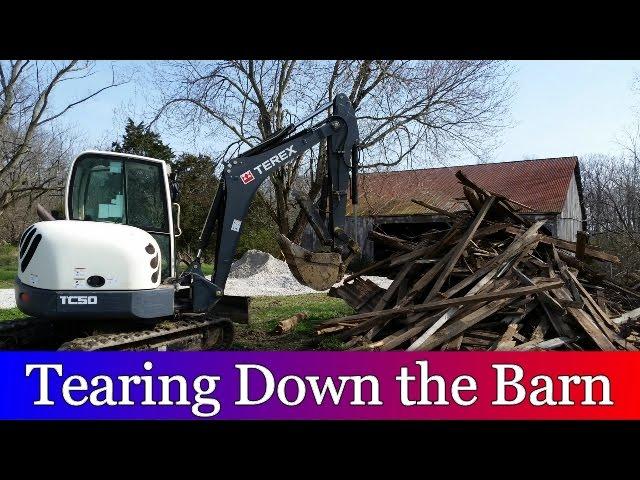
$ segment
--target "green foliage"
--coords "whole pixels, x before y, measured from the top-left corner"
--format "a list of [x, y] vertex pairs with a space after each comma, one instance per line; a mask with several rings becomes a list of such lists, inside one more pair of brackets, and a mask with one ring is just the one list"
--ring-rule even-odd
[[0, 268], [12, 267], [15, 268], [17, 263], [18, 253], [17, 247], [10, 244], [0, 244]]
[[17, 275], [17, 270], [11, 269], [0, 268], [0, 289], [4, 289], [13, 288], [15, 279]]
[[[209, 209], [219, 183], [215, 175], [215, 163], [209, 156], [203, 155], [181, 154], [172, 164], [172, 171], [176, 174], [180, 190], [181, 222], [182, 235], [177, 239], [179, 252], [194, 256], [198, 245], [198, 239], [205, 221]], [[212, 246], [207, 251], [207, 260], [211, 258]]]
[[281, 255], [278, 239], [279, 231], [275, 222], [270, 216], [268, 211], [268, 207], [256, 196], [250, 206], [248, 215], [244, 222], [244, 227], [240, 236], [236, 254], [237, 257], [242, 256], [248, 249], [257, 249], [268, 253], [277, 258]]
[[[208, 155], [181, 154], [172, 164], [172, 171], [176, 173], [180, 190], [181, 220], [182, 236], [178, 238], [178, 247], [179, 251], [193, 257], [197, 249], [199, 237], [212, 201], [218, 187], [219, 181], [215, 174], [216, 163]], [[277, 238], [278, 232], [277, 227], [269, 215], [266, 205], [256, 197], [250, 206], [249, 212], [243, 223], [243, 227], [235, 257], [243, 255], [248, 249], [258, 249], [276, 256], [280, 254]], [[213, 256], [213, 245], [210, 245], [205, 254], [205, 261], [211, 261]]]
[[206, 276], [208, 276], [212, 275], [213, 271], [213, 265], [209, 263], [203, 263], [201, 266], [201, 268], [203, 272]]
[[9, 244], [2, 244], [0, 247], [0, 288], [13, 288], [14, 284], [14, 280], [17, 274], [18, 248]]
[[116, 141], [112, 143], [112, 148], [115, 152], [132, 154], [154, 158], [168, 161], [172, 160], [175, 156], [171, 148], [162, 142], [159, 133], [151, 131], [143, 122], [136, 124], [129, 118], [125, 127], [125, 133], [122, 138], [121, 142]]

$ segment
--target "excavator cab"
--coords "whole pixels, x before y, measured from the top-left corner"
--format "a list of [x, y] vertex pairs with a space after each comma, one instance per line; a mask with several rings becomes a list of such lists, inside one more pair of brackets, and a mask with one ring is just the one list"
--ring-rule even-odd
[[172, 204], [169, 181], [170, 167], [164, 161], [147, 157], [109, 152], [87, 151], [78, 156], [72, 166], [67, 184], [66, 201], [66, 219], [76, 220], [113, 223], [137, 227], [149, 233], [159, 245], [161, 262], [161, 280], [175, 275], [175, 240], [172, 209], [167, 207]]

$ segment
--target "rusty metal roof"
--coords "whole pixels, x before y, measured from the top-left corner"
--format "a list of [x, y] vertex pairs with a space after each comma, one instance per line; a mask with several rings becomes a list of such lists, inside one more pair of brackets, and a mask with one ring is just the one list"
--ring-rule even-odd
[[504, 196], [532, 208], [532, 210], [522, 209], [522, 213], [558, 213], [562, 211], [568, 191], [569, 185], [579, 159], [574, 156], [570, 157], [552, 158], [496, 163], [361, 174], [359, 179], [360, 191], [359, 215], [370, 216], [395, 216], [429, 214], [435, 213], [410, 201], [412, 197], [452, 212], [465, 209], [462, 201], [456, 200], [464, 197], [462, 186], [454, 175], [459, 169], [471, 180], [488, 191]]

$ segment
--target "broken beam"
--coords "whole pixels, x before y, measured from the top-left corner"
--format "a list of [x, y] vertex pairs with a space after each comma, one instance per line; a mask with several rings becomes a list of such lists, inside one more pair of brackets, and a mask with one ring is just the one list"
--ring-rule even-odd
[[[539, 242], [549, 245], [555, 245], [556, 247], [576, 253], [577, 247], [576, 243], [549, 236], [542, 235]], [[584, 252], [584, 256], [594, 258], [596, 259], [613, 263], [620, 263], [620, 259], [615, 255], [611, 254], [585, 246]], [[509, 226], [504, 229], [508, 234], [516, 235], [523, 232], [519, 227]]]

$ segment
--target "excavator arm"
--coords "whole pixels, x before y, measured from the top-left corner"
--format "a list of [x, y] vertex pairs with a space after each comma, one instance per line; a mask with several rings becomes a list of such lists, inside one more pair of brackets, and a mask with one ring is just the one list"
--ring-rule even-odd
[[[297, 124], [285, 128], [261, 144], [225, 163], [220, 182], [201, 233], [196, 257], [189, 268], [178, 280], [179, 285], [191, 287], [191, 309], [195, 314], [211, 310], [222, 297], [238, 242], [250, 204], [261, 184], [273, 173], [291, 162], [326, 138], [327, 148], [328, 219], [324, 220], [313, 203], [303, 195], [296, 195], [296, 199], [325, 248], [326, 252], [312, 253], [289, 241], [284, 235], [280, 236], [279, 242], [291, 270], [298, 280], [317, 290], [324, 290], [341, 279], [348, 261], [360, 251], [357, 245], [344, 232], [350, 174], [352, 181], [352, 202], [357, 203], [356, 179], [358, 166], [358, 151], [359, 133], [354, 110], [347, 96], [340, 94], [331, 102]], [[202, 254], [209, 244], [217, 225], [214, 271], [210, 280], [205, 277], [201, 269]], [[333, 111], [329, 117], [296, 133], [297, 128], [331, 106]]]

